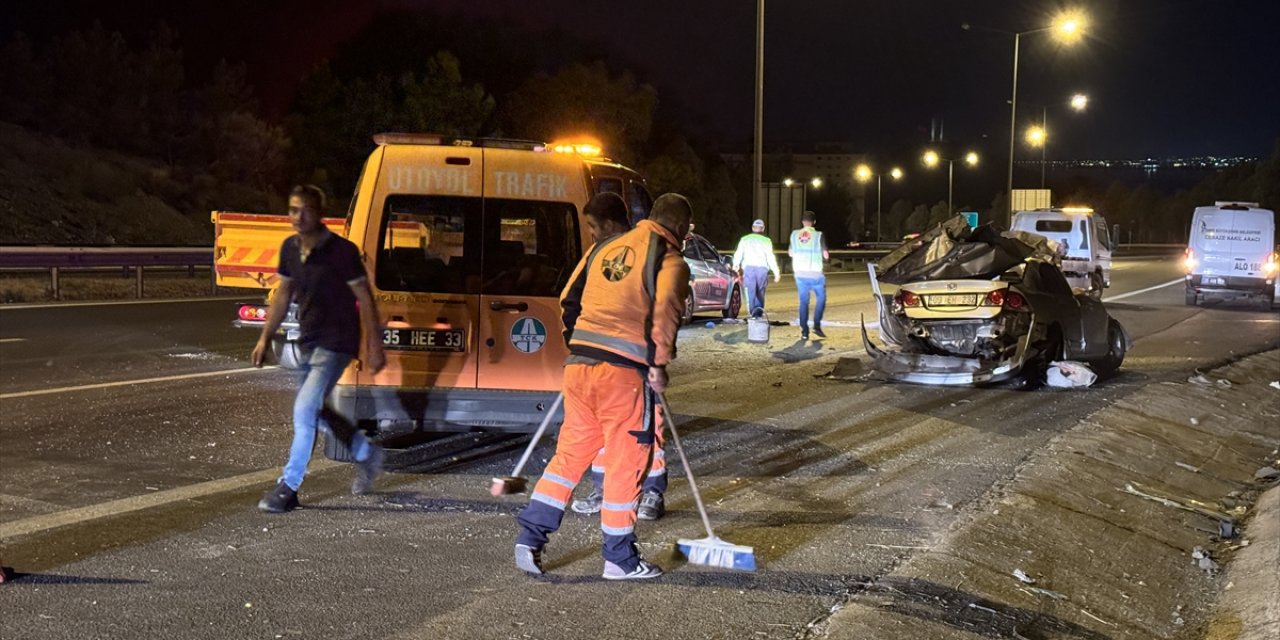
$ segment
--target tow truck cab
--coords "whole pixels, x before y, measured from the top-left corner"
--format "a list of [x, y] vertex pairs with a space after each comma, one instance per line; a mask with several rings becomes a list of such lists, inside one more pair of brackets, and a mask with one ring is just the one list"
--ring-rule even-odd
[[1092, 297], [1100, 298], [1104, 288], [1109, 287], [1114, 246], [1104, 217], [1088, 207], [1062, 207], [1019, 211], [1014, 215], [1011, 226], [1012, 230], [1034, 233], [1058, 243], [1062, 257], [1062, 270], [1072, 287], [1087, 290]]

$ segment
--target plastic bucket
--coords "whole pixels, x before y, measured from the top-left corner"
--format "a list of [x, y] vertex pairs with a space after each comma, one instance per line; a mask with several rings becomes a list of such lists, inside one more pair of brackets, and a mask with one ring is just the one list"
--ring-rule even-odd
[[747, 341], [753, 343], [765, 343], [769, 342], [770, 332], [770, 324], [766, 315], [762, 314], [758, 317], [752, 316], [747, 319]]

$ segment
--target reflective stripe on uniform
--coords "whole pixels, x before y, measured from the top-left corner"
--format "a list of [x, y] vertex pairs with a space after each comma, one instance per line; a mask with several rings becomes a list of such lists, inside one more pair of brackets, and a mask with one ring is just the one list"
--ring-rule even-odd
[[602, 532], [607, 535], [620, 536], [628, 535], [634, 533], [634, 526], [622, 527], [610, 527], [602, 524], [601, 527]]
[[575, 482], [552, 473], [544, 472], [542, 478], [554, 483], [568, 488], [571, 490], [576, 487], [576, 482]]
[[619, 338], [579, 328], [575, 328], [572, 337], [572, 342], [582, 341], [594, 344], [629, 356], [633, 356], [641, 362], [646, 362], [647, 350], [645, 346], [629, 342]]
[[627, 511], [636, 509], [638, 505], [638, 500], [625, 503], [620, 503], [602, 502], [602, 509], [614, 511]]
[[531, 501], [537, 501], [562, 511], [564, 511], [566, 507], [566, 501], [558, 500], [550, 496], [540, 493], [535, 492], [531, 497]]

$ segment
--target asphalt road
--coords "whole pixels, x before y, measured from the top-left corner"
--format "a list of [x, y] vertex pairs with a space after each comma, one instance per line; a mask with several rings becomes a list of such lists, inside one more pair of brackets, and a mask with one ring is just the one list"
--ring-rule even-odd
[[[1280, 345], [1280, 315], [1229, 304], [1190, 309], [1182, 301], [1176, 265], [1166, 261], [1121, 261], [1114, 270], [1110, 309], [1138, 340], [1119, 377], [1079, 391], [939, 388], [824, 378], [840, 360], [865, 359], [855, 328], [860, 314], [875, 317], [864, 274], [833, 275], [829, 280], [828, 340], [802, 343], [794, 327], [774, 327], [771, 345], [748, 345], [745, 326], [703, 317], [682, 331], [670, 398], [719, 536], [754, 548], [762, 569], [751, 575], [684, 565], [669, 553], [674, 539], [704, 535], [676, 462], [666, 519], [640, 525], [641, 549], [670, 573], [640, 585], [600, 581], [598, 520], [570, 514], [548, 550], [549, 579], [528, 578], [512, 566], [513, 516], [524, 499], [489, 497], [489, 477], [508, 474], [526, 440], [465, 433], [389, 457], [390, 471], [372, 496], [349, 497], [347, 466], [314, 462], [298, 512], [278, 517], [258, 513], [253, 505], [275, 477], [288, 445], [292, 376], [279, 369], [244, 371], [254, 335], [229, 328], [229, 301], [0, 310], [0, 537], [2, 562], [28, 575], [3, 587], [4, 637], [81, 638], [91, 637], [576, 638], [796, 638], [864, 584], [941, 539], [1036, 449], [1090, 414], [1142, 387]], [[775, 321], [795, 312], [794, 289], [786, 279], [768, 292]], [[535, 477], [553, 450], [544, 442], [526, 474]]]

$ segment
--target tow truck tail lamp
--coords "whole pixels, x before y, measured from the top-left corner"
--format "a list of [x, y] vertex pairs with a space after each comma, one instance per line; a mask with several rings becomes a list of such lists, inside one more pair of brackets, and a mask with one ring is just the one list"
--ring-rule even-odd
[[267, 307], [260, 305], [241, 305], [238, 311], [238, 317], [243, 321], [264, 321], [267, 315]]
[[1263, 265], [1263, 272], [1266, 277], [1274, 277], [1280, 269], [1280, 253], [1271, 253]]

